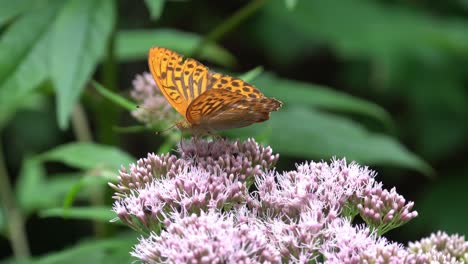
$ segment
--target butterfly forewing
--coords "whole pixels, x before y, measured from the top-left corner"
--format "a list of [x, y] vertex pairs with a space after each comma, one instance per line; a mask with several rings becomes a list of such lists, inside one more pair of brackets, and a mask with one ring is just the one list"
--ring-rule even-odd
[[178, 54], [170, 50], [163, 48], [152, 48], [149, 53], [148, 60], [149, 67], [156, 83], [164, 96], [175, 109], [184, 116], [189, 104], [180, 86], [176, 84], [175, 77], [179, 73], [175, 73], [175, 69], [179, 66], [179, 61], [183, 60]]
[[249, 98], [261, 98], [265, 96], [262, 93], [252, 85], [247, 83], [241, 79], [218, 73], [211, 72], [210, 77], [209, 89], [223, 89], [231, 91]]
[[181, 114], [185, 117], [186, 110], [192, 101], [207, 89], [208, 77], [208, 68], [196, 60], [188, 59], [184, 61], [182, 56], [170, 50], [163, 48], [155, 47], [150, 50], [149, 59], [149, 66], [153, 76], [158, 86], [163, 94], [172, 106]]

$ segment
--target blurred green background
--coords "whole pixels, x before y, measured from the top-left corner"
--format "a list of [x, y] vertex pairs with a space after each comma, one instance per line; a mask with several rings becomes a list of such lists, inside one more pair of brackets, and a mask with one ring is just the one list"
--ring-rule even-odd
[[124, 133], [115, 128], [140, 125], [116, 99], [128, 98], [134, 76], [147, 70], [146, 57], [150, 46], [162, 46], [198, 59], [213, 69], [246, 78], [267, 95], [283, 101], [283, 109], [272, 114], [268, 122], [226, 132], [232, 138], [253, 137], [280, 153], [279, 170], [286, 170], [305, 160], [328, 160], [333, 157], [356, 161], [377, 171], [379, 180], [389, 189], [396, 186], [398, 192], [414, 202], [419, 216], [408, 224], [387, 234], [390, 239], [405, 243], [440, 229], [451, 233], [468, 234], [468, 176], [468, 0], [441, 1], [429, 0], [408, 1], [396, 0], [254, 0], [250, 1], [182, 0], [163, 1], [159, 0], [134, 1], [126, 0], [0, 0], [0, 190], [2, 205], [0, 212], [0, 260], [10, 263], [13, 255], [25, 257], [32, 254], [34, 263], [91, 262], [127, 263], [133, 260], [128, 253], [138, 234], [109, 221], [116, 216], [110, 211], [112, 192], [106, 183], [115, 180], [121, 163], [126, 166], [149, 153], [173, 149], [173, 137], [156, 136], [152, 130]]

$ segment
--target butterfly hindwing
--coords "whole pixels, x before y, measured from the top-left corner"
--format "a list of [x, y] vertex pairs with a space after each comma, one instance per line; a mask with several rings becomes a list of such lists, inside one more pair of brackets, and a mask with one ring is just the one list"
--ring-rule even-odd
[[227, 90], [219, 89], [213, 89], [206, 92], [192, 102], [187, 111], [187, 120], [191, 123], [208, 129], [219, 130], [242, 127], [247, 126], [253, 123], [265, 121], [269, 119], [269, 113], [276, 110], [281, 107], [281, 103], [275, 99], [266, 97], [258, 98], [250, 98], [238, 93]]

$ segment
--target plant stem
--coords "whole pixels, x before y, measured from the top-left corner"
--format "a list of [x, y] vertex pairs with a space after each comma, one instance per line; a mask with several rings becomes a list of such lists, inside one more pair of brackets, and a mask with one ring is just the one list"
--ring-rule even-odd
[[11, 242], [15, 258], [20, 259], [28, 258], [30, 255], [29, 245], [28, 244], [26, 232], [24, 225], [24, 219], [22, 214], [16, 203], [15, 197], [12, 186], [10, 181], [5, 162], [3, 152], [3, 145], [1, 141], [1, 135], [0, 138], [0, 198], [4, 208], [7, 222], [10, 242]]
[[[75, 107], [72, 116], [72, 125], [77, 141], [82, 142], [92, 142], [92, 136], [90, 128], [88, 119], [84, 110], [79, 102]], [[91, 191], [90, 203], [94, 206], [100, 206], [104, 205], [103, 189], [99, 186], [95, 186]], [[105, 236], [106, 232], [106, 228], [104, 224], [96, 221], [93, 223], [94, 229], [96, 236], [101, 237]]]
[[92, 135], [89, 126], [89, 122], [85, 112], [81, 104], [79, 102], [75, 107], [73, 112], [72, 115], [72, 124], [75, 135], [79, 142], [91, 142], [92, 140]]
[[188, 57], [198, 57], [203, 50], [204, 46], [208, 43], [215, 42], [222, 38], [226, 34], [231, 31], [235, 28], [242, 22], [253, 14], [265, 4], [268, 0], [253, 0], [236, 12], [222, 23], [216, 27], [203, 38], [203, 39], [196, 47]]
[[[117, 134], [113, 131], [113, 127], [117, 122], [120, 109], [114, 106], [113, 103], [105, 98], [99, 98], [95, 110], [97, 118], [97, 140], [102, 143], [113, 145], [118, 144], [118, 139]], [[118, 71], [115, 54], [116, 32], [115, 28], [111, 33], [106, 50], [107, 51], [105, 59], [102, 66], [102, 71], [101, 78], [103, 86], [110, 91], [117, 93], [118, 79], [117, 73]]]

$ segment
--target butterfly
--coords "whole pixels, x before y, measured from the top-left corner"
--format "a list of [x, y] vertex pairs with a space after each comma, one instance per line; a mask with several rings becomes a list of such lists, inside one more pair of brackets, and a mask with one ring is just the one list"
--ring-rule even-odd
[[181, 55], [171, 50], [160, 47], [154, 47], [149, 50], [148, 62], [152, 75], [157, 85], [167, 100], [185, 119], [175, 125], [180, 129], [189, 131], [195, 135], [203, 135], [212, 134], [216, 131], [244, 127], [256, 123], [265, 121], [269, 119], [270, 112], [276, 111], [282, 106], [282, 102], [273, 98], [265, 97], [258, 89], [238, 78], [211, 71], [201, 63], [191, 58], [184, 59]]

